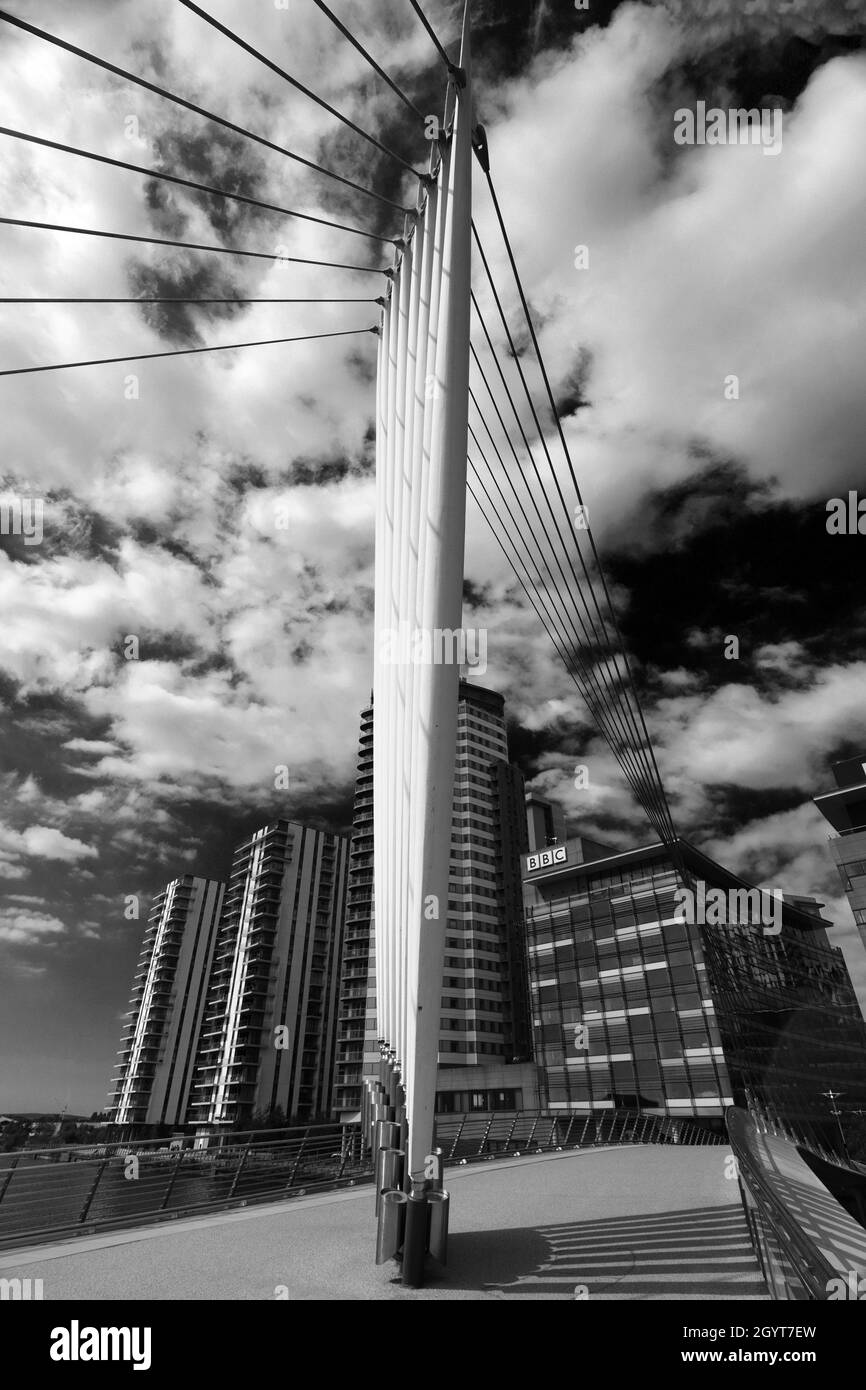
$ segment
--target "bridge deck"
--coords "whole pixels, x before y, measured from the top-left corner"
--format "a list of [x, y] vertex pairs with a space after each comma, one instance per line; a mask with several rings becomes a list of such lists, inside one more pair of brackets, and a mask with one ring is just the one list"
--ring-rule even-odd
[[575, 1299], [576, 1286], [583, 1285], [591, 1299], [701, 1300], [768, 1297], [749, 1242], [736, 1182], [725, 1177], [726, 1147], [643, 1146], [553, 1154], [492, 1162], [447, 1171], [446, 1185], [453, 1195], [448, 1264], [420, 1292], [403, 1289], [395, 1265], [374, 1266], [375, 1227], [370, 1187], [273, 1204], [10, 1253], [0, 1258], [0, 1277], [42, 1278], [45, 1299], [275, 1300], [488, 1299]]

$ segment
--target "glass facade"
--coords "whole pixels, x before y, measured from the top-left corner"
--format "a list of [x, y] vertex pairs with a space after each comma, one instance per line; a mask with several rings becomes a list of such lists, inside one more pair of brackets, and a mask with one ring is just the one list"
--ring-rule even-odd
[[518, 1088], [493, 1089], [492, 1088], [461, 1091], [449, 1091], [436, 1093], [436, 1114], [462, 1114], [478, 1112], [487, 1113], [500, 1111], [513, 1112], [523, 1109], [523, 1092]]
[[[569, 863], [526, 875], [524, 883], [536, 1056], [545, 1074], [550, 1108], [581, 1110], [638, 1107], [720, 1120], [727, 1104], [743, 1105], [785, 1124], [794, 1134], [814, 1134], [831, 1148], [840, 1148], [840, 1130], [866, 1102], [866, 1031], [841, 952], [827, 941], [824, 920], [792, 899], [781, 905], [781, 930], [775, 935], [756, 924], [728, 920], [715, 927], [685, 921], [676, 893], [684, 881], [661, 845], [581, 864], [578, 843], [569, 841]], [[683, 841], [678, 848], [689, 887], [699, 881], [727, 892], [746, 885]], [[836, 1103], [842, 1122], [833, 1115], [827, 1091], [845, 1093]]]
[[832, 769], [837, 789], [815, 798], [815, 805], [836, 833], [830, 840], [829, 849], [836, 865], [864, 947], [866, 947], [866, 762], [861, 758], [851, 758], [835, 764]]
[[546, 1075], [549, 1107], [590, 1110], [630, 1106], [690, 1115], [721, 1116], [732, 1095], [698, 930], [677, 921], [673, 895], [678, 883], [673, 868], [663, 864], [652, 874], [645, 863], [630, 869], [584, 870], [579, 880], [555, 889], [528, 882], [527, 925], [536, 1056]]

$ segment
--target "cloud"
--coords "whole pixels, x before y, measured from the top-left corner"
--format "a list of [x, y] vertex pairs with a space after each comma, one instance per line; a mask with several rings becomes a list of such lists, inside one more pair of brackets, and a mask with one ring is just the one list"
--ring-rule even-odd
[[47, 938], [66, 931], [64, 923], [54, 916], [41, 914], [24, 909], [0, 909], [0, 940], [15, 945], [33, 945], [42, 943]]
[[71, 863], [75, 863], [82, 859], [98, 857], [98, 849], [72, 837], [68, 837], [54, 827], [34, 826], [23, 831], [21, 838], [24, 850], [29, 855]]
[[[355, 774], [357, 716], [372, 683], [374, 341], [370, 335], [2, 380], [0, 426], [17, 485], [45, 498], [45, 540], [26, 554], [0, 555], [2, 707], [20, 735], [21, 774], [5, 783], [0, 875], [16, 884], [39, 866], [45, 903], [13, 900], [6, 930], [49, 941], [74, 919], [91, 945], [125, 893], [205, 859], [204, 807], [267, 818], [345, 794]], [[744, 515], [771, 529], [779, 499], [816, 505], [853, 485], [863, 461], [866, 249], [862, 236], [864, 57], [843, 53], [818, 67], [786, 112], [781, 156], [741, 147], [677, 148], [671, 139], [676, 106], [731, 96], [741, 42], [767, 53], [792, 33], [814, 39], [818, 22], [801, 0], [782, 22], [770, 4], [621, 5], [606, 28], [591, 22], [569, 46], [540, 52], [523, 75], [478, 90], [495, 180], [601, 551], [635, 561], [635, 581], [614, 588], [626, 614], [651, 557], [675, 552], [687, 587], [697, 565], [689, 544], [717, 520], [735, 533]], [[844, 921], [811, 797], [840, 739], [866, 740], [862, 695], [866, 665], [847, 644], [820, 670], [807, 638], [770, 625], [733, 673], [713, 682], [708, 660], [727, 632], [718, 595], [688, 621], [676, 657], [646, 662], [647, 714], [679, 825], [744, 872], [823, 892]], [[270, 150], [237, 147], [205, 123], [20, 34], [9, 40], [7, 98], [45, 136], [217, 184], [230, 179], [251, 196], [386, 234], [399, 232], [399, 216]], [[571, 827], [623, 846], [653, 835], [473, 502], [467, 524], [468, 622], [489, 632], [487, 685], [502, 691], [534, 784], [564, 804]], [[131, 1], [110, 6], [55, 7], [45, 25], [273, 139], [404, 200], [415, 197], [411, 179], [360, 157], [324, 114], [177, 5], [152, 14]], [[0, 186], [24, 217], [233, 245], [328, 260], [380, 263], [373, 240], [215, 200], [9, 141]], [[385, 288], [381, 276], [4, 229], [4, 279], [39, 295], [161, 293], [285, 298], [374, 297]], [[370, 326], [376, 304], [249, 304], [226, 307], [22, 306], [0, 324], [0, 364], [12, 366]], [[303, 21], [270, 5], [246, 7], [236, 27], [266, 51], [292, 50], [292, 66], [369, 130], [412, 144], [404, 112], [313, 8]], [[422, 27], [387, 0], [347, 6], [353, 30], [423, 104], [442, 76]], [[520, 308], [483, 181], [476, 176], [473, 212], [512, 326]], [[857, 27], [854, 6], [836, 0], [825, 9], [838, 34]], [[496, 310], [477, 266], [476, 293], [499, 346]], [[542, 482], [523, 467], [539, 506], [554, 490], [540, 451]], [[552, 430], [547, 439], [569, 508], [572, 486]], [[452, 6], [433, 15], [442, 33], [455, 34]], [[289, 767], [289, 794], [274, 789], [275, 768]], [[739, 400], [724, 398], [728, 375], [739, 376]], [[589, 269], [575, 268], [575, 246], [587, 245]], [[574, 786], [576, 763], [589, 767], [588, 787]], [[537, 7], [535, 39], [553, 22]], [[528, 351], [521, 358], [540, 400]], [[536, 424], [520, 405], [530, 441]]]
[[22, 867], [18, 861], [23, 857], [74, 864], [84, 859], [97, 858], [99, 854], [98, 849], [64, 833], [54, 827], [33, 824], [20, 832], [7, 826], [0, 826], [0, 859], [6, 859], [8, 867], [5, 877], [22, 877], [27, 871], [26, 867], [20, 872]]
[[[493, 174], [554, 382], [565, 383], [581, 353], [591, 363], [582, 392], [588, 403], [567, 420], [567, 434], [597, 535], [636, 533], [649, 546], [667, 543], [663, 533], [641, 534], [641, 500], [651, 488], [690, 478], [696, 472], [693, 446], [699, 442], [711, 457], [737, 459], [751, 479], [785, 498], [824, 500], [856, 475], [866, 417], [859, 375], [866, 351], [866, 245], [859, 234], [866, 155], [856, 135], [866, 113], [866, 57], [855, 52], [818, 68], [785, 121], [784, 148], [778, 159], [766, 159], [757, 147], [725, 146], [675, 149], [672, 140], [674, 109], [667, 78], [688, 51], [683, 31], [660, 9], [625, 5], [607, 29], [587, 31], [568, 54], [546, 55], [500, 94], [489, 137]], [[517, 301], [488, 197], [479, 190], [474, 216], [513, 321]], [[496, 310], [479, 274], [481, 308], [494, 326]], [[589, 269], [574, 269], [575, 246], [589, 247]], [[739, 400], [725, 399], [725, 380], [739, 377]], [[693, 97], [715, 100], [697, 77]]]
[[91, 740], [80, 738], [76, 738], [67, 741], [62, 745], [67, 751], [79, 752], [95, 756], [107, 755], [117, 753], [117, 745], [109, 741]]

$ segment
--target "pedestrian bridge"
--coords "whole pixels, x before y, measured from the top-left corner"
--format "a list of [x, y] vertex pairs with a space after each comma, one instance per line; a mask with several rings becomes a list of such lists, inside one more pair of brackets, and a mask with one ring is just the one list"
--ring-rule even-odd
[[44, 1299], [268, 1300], [501, 1299], [709, 1300], [770, 1298], [754, 1254], [728, 1147], [646, 1144], [506, 1158], [445, 1171], [452, 1200], [447, 1266], [432, 1266], [422, 1290], [403, 1287], [395, 1264], [372, 1265], [373, 1190], [367, 1186], [197, 1217], [5, 1253], [0, 1259], [0, 1278], [41, 1279]]
[[28, 1297], [36, 1287], [46, 1299], [236, 1300], [565, 1298], [571, 1300], [857, 1299], [866, 1287], [866, 1167], [826, 1152], [807, 1150], [734, 1107], [727, 1112], [727, 1140], [698, 1126], [662, 1117], [610, 1112], [582, 1118], [544, 1113], [443, 1117], [438, 1132], [452, 1214], [446, 1263], [430, 1258], [423, 1288], [406, 1286], [394, 1259], [373, 1264], [375, 1183], [357, 1127], [335, 1127], [221, 1138], [214, 1148], [104, 1146], [101, 1154], [42, 1151], [59, 1162], [26, 1164], [27, 1152], [13, 1156], [0, 1176], [0, 1298]]

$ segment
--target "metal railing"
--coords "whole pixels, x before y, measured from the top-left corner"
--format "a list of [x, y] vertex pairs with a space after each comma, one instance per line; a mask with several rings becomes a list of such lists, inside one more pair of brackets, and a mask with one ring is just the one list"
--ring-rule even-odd
[[359, 1126], [337, 1123], [280, 1130], [264, 1130], [171, 1140], [127, 1141], [17, 1151], [0, 1156], [0, 1247], [48, 1237], [87, 1234], [106, 1229], [345, 1186], [372, 1178], [372, 1158], [362, 1150]]
[[446, 1163], [494, 1157], [618, 1144], [720, 1144], [725, 1141], [721, 1136], [693, 1122], [642, 1111], [620, 1109], [581, 1113], [563, 1111], [483, 1112], [451, 1116], [439, 1115], [436, 1119], [436, 1141]]
[[[360, 1125], [338, 1123], [314, 1126], [148, 1141], [131, 1140], [15, 1151], [0, 1156], [0, 1248], [172, 1218], [370, 1182], [374, 1174], [374, 1155], [363, 1148]], [[642, 1112], [620, 1110], [580, 1114], [548, 1111], [492, 1112], [436, 1116], [436, 1142], [445, 1163], [466, 1163], [502, 1157], [615, 1144], [721, 1144], [724, 1139], [692, 1122]]]
[[[838, 1280], [840, 1271], [824, 1255], [813, 1237], [804, 1230], [803, 1213], [791, 1211], [782, 1192], [776, 1189], [771, 1172], [761, 1160], [755, 1145], [755, 1137], [758, 1132], [754, 1119], [746, 1111], [733, 1107], [726, 1114], [729, 1141], [736, 1161], [739, 1187], [751, 1240], [766, 1283], [774, 1300], [825, 1301], [833, 1280]], [[847, 1214], [839, 1207], [840, 1220], [847, 1221]]]

